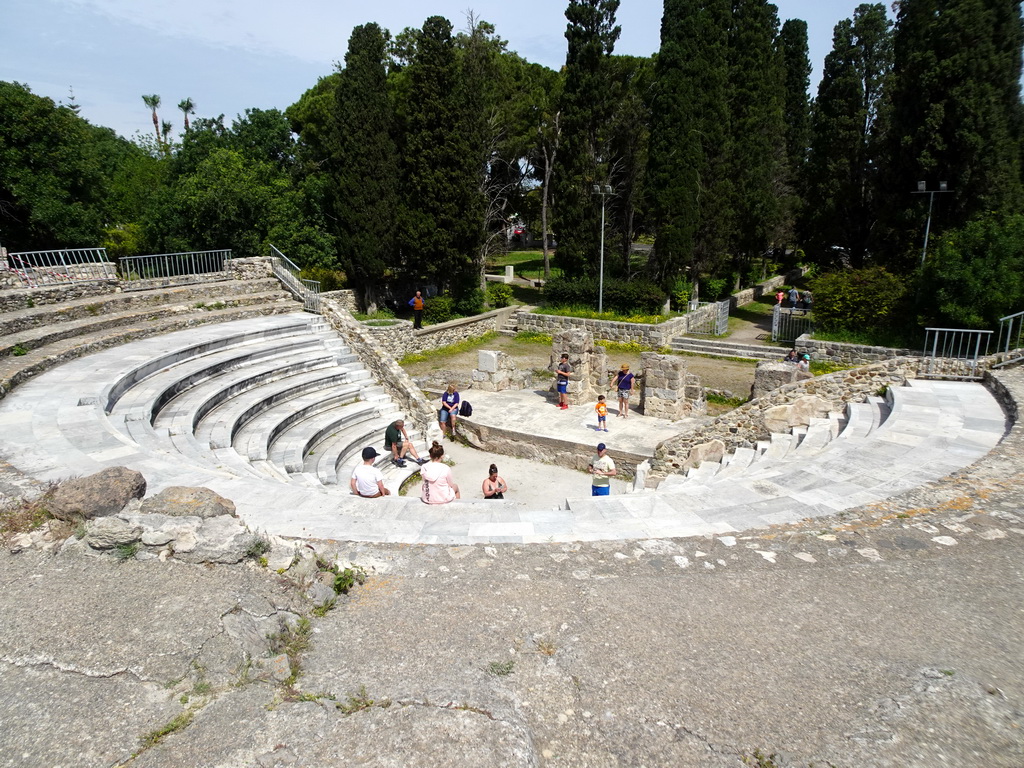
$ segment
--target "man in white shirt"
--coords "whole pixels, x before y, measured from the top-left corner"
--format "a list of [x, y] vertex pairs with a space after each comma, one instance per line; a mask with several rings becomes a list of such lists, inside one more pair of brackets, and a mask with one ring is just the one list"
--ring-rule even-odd
[[366, 498], [375, 498], [390, 495], [390, 491], [385, 488], [382, 472], [373, 465], [374, 461], [379, 455], [373, 447], [365, 447], [362, 452], [363, 463], [354, 469], [350, 481], [350, 488], [353, 494]]

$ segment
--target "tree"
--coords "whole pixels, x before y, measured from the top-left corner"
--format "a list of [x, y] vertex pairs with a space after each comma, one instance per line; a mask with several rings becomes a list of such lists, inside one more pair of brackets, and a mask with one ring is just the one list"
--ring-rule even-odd
[[565, 274], [572, 276], [595, 272], [599, 240], [600, 208], [591, 195], [592, 184], [608, 184], [610, 159], [607, 155], [605, 128], [613, 110], [608, 88], [607, 61], [621, 32], [614, 19], [620, 0], [570, 0], [565, 15], [568, 21], [565, 35], [568, 43], [561, 103], [561, 139], [553, 180], [556, 234], [559, 241], [555, 259]]
[[793, 202], [794, 209], [788, 215], [794, 219], [803, 206], [806, 196], [806, 164], [811, 138], [811, 116], [808, 93], [811, 70], [808, 51], [807, 22], [797, 19], [789, 19], [783, 25], [777, 41], [784, 69], [784, 119], [786, 134], [786, 153], [790, 184], [794, 190]]
[[894, 39], [894, 65], [889, 138], [886, 144], [886, 199], [881, 202], [887, 226], [877, 242], [894, 268], [908, 270], [916, 263], [912, 246], [923, 229], [926, 210], [919, 197], [909, 194], [922, 179], [934, 190], [939, 181], [947, 181], [952, 192], [939, 201], [932, 222], [934, 230], [960, 227], [982, 212], [1019, 210], [1024, 200], [1021, 179], [1021, 137], [1022, 115], [1020, 86], [1023, 36], [1020, 0], [902, 0], [898, 7]]
[[161, 97], [155, 93], [151, 95], [143, 95], [142, 98], [146, 106], [151, 109], [154, 128], [157, 143], [160, 144], [162, 139], [160, 129], [160, 122], [158, 117], [157, 110], [161, 104]]
[[406, 266], [410, 273], [432, 279], [459, 298], [466, 297], [477, 290], [474, 265], [479, 240], [480, 200], [476, 149], [470, 145], [466, 122], [466, 96], [451, 35], [451, 24], [444, 18], [435, 16], [426, 19], [418, 39], [414, 61], [406, 70], [412, 96], [406, 104], [402, 207], [400, 241]]
[[775, 6], [763, 0], [734, 0], [729, 49], [731, 87], [729, 101], [732, 150], [730, 175], [734, 181], [736, 224], [731, 245], [739, 281], [746, 277], [750, 263], [788, 235], [787, 222], [784, 216], [790, 191], [787, 181], [785, 131], [783, 119], [784, 97], [782, 62], [774, 43], [778, 33], [778, 20]]
[[826, 58], [813, 115], [813, 135], [808, 168], [809, 198], [815, 202], [806, 212], [804, 232], [807, 247], [817, 262], [827, 264], [840, 257], [855, 268], [863, 267], [868, 254], [877, 215], [876, 195], [882, 106], [892, 61], [891, 26], [883, 4], [863, 4], [856, 9], [853, 18], [839, 22], [834, 29], [833, 48]]
[[333, 142], [335, 149], [330, 166], [334, 175], [331, 199], [340, 260], [354, 286], [363, 291], [378, 283], [394, 260], [395, 246], [394, 224], [397, 207], [398, 177], [398, 159], [393, 137], [394, 117], [387, 90], [387, 74], [385, 68], [388, 33], [373, 23], [353, 28], [344, 65], [336, 81], [332, 114], [335, 131]]
[[666, 0], [661, 30], [661, 45], [654, 67], [654, 105], [652, 111], [648, 177], [652, 225], [656, 234], [654, 253], [649, 266], [653, 277], [669, 290], [686, 271], [694, 293], [701, 272], [712, 269], [721, 258], [732, 227], [731, 202], [732, 188], [725, 168], [731, 145], [729, 126], [728, 98], [729, 78], [728, 59], [729, 1]]
[[187, 134], [190, 128], [189, 115], [196, 113], [195, 112], [195, 104], [191, 98], [184, 98], [178, 105], [178, 109], [182, 111], [184, 118], [184, 132]]

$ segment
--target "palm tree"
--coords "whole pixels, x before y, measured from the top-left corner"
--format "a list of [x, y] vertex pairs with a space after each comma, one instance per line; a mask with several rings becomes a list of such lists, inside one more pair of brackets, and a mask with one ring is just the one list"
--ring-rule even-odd
[[165, 150], [169, 148], [169, 136], [173, 128], [171, 121], [165, 120], [161, 122], [162, 134], [162, 140]]
[[161, 103], [161, 99], [159, 95], [154, 94], [152, 95], [143, 95], [142, 98], [146, 106], [152, 110], [152, 118], [158, 144], [161, 140], [160, 127], [157, 111]]
[[191, 98], [184, 98], [178, 105], [178, 109], [182, 111], [184, 115], [184, 129], [186, 133], [189, 131], [190, 126], [189, 119], [189, 115], [195, 113], [195, 104]]

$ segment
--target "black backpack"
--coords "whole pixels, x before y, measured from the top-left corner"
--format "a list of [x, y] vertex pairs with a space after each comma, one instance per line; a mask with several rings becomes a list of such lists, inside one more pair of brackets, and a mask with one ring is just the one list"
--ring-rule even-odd
[[459, 411], [459, 415], [465, 417], [471, 417], [473, 412], [472, 406], [469, 402], [464, 400], [461, 403]]

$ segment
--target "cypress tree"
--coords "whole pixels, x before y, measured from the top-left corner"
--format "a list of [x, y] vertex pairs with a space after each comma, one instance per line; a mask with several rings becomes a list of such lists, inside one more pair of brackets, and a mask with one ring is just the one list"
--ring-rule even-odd
[[853, 18], [841, 21], [835, 26], [832, 50], [826, 58], [813, 115], [813, 136], [808, 170], [809, 198], [814, 201], [805, 218], [806, 243], [818, 261], [826, 263], [843, 254], [855, 268], [863, 267], [876, 217], [874, 193], [877, 182], [877, 147], [885, 85], [891, 69], [892, 55], [891, 26], [883, 4], [865, 5], [857, 7]]
[[786, 153], [790, 185], [794, 192], [791, 201], [792, 210], [787, 213], [790, 218], [795, 218], [802, 209], [806, 195], [806, 161], [811, 138], [810, 121], [810, 109], [808, 92], [811, 69], [808, 50], [807, 22], [799, 19], [789, 19], [783, 25], [777, 42], [784, 68], [784, 118], [786, 135]]
[[405, 163], [402, 183], [403, 209], [401, 235], [403, 254], [412, 273], [431, 280], [460, 299], [476, 289], [475, 253], [479, 237], [477, 154], [469, 139], [473, 133], [466, 126], [466, 96], [451, 34], [452, 26], [445, 18], [435, 16], [427, 19], [417, 40], [414, 60], [405, 72], [409, 79], [404, 156]]
[[572, 276], [595, 272], [599, 243], [600, 203], [592, 194], [592, 184], [607, 184], [609, 163], [605, 153], [605, 128], [612, 112], [607, 75], [607, 58], [612, 52], [621, 29], [614, 23], [619, 0], [570, 0], [565, 15], [568, 21], [565, 35], [568, 44], [561, 104], [562, 138], [556, 161], [553, 184], [556, 235], [558, 242], [555, 261], [565, 274]]
[[731, 174], [735, 182], [736, 227], [732, 244], [733, 255], [737, 262], [738, 279], [742, 279], [752, 259], [761, 255], [784, 235], [784, 199], [789, 193], [786, 183], [786, 152], [783, 116], [783, 66], [774, 42], [779, 30], [775, 6], [763, 0], [734, 0], [730, 45], [730, 106], [733, 147]]
[[337, 154], [335, 160], [334, 208], [336, 216], [336, 234], [342, 263], [355, 287], [365, 290], [379, 280], [394, 260], [394, 223], [397, 201], [398, 163], [393, 136], [393, 113], [387, 90], [385, 59], [388, 33], [373, 23], [355, 27], [353, 31], [335, 92]]
[[728, 102], [728, 34], [730, 14], [730, 0], [666, 0], [661, 29], [661, 45], [655, 63], [654, 105], [652, 111], [648, 174], [651, 223], [655, 231], [655, 249], [649, 265], [652, 276], [668, 289], [688, 270], [688, 278], [695, 286], [701, 272], [713, 269], [721, 258], [730, 232], [732, 189], [726, 166], [730, 145]]
[[911, 195], [918, 181], [926, 181], [929, 189], [936, 189], [939, 181], [948, 181], [952, 194], [937, 196], [932, 228], [959, 227], [983, 211], [1019, 209], [1024, 199], [1021, 182], [1021, 78], [1022, 29], [1020, 0], [904, 0], [899, 4], [894, 39], [894, 71], [891, 118], [886, 163], [886, 198], [881, 206], [888, 223], [879, 244], [895, 268], [911, 269], [916, 263], [914, 242], [920, 237], [927, 209], [922, 196]]

